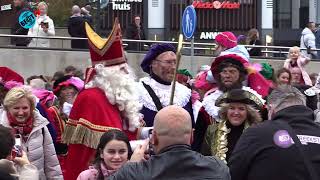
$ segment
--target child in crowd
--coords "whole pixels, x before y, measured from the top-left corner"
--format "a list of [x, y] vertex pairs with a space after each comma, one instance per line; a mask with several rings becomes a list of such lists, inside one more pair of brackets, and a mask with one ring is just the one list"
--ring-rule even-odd
[[295, 68], [299, 68], [299, 69], [301, 72], [302, 80], [301, 84], [308, 85], [312, 86], [312, 82], [308, 74], [305, 69], [305, 66], [309, 63], [310, 59], [303, 57], [300, 52], [300, 48], [296, 46], [289, 48], [289, 53], [288, 58], [285, 62], [283, 67], [291, 71]]
[[133, 153], [130, 145], [129, 140], [125, 133], [119, 130], [113, 129], [115, 130], [110, 130], [103, 134], [98, 145], [97, 150], [93, 164], [88, 170], [84, 171], [78, 176], [77, 180], [101, 180], [105, 179], [109, 176], [114, 173], [128, 161]]

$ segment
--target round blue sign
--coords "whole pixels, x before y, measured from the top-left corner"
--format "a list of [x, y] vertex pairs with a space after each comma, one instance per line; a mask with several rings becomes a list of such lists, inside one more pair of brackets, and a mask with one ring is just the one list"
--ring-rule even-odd
[[189, 7], [188, 5], [184, 11], [182, 19], [182, 27], [183, 33], [186, 38], [192, 38], [193, 35], [195, 31], [197, 22], [196, 12], [193, 6], [191, 4]]
[[29, 29], [33, 27], [36, 21], [36, 18], [34, 14], [30, 11], [26, 11], [22, 13], [21, 13], [19, 17], [19, 24], [25, 29]]

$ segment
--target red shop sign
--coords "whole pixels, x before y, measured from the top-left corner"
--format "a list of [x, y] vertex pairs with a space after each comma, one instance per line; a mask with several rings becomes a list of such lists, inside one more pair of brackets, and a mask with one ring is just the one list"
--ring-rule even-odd
[[192, 5], [197, 9], [238, 9], [240, 8], [240, 4], [239, 2], [235, 2], [225, 1], [221, 2], [217, 0], [212, 2], [204, 2], [197, 0], [198, 1], [194, 1]]

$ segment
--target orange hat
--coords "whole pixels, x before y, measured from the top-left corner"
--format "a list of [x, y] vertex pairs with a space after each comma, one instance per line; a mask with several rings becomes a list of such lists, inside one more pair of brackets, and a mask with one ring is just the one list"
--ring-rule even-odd
[[90, 26], [86, 21], [85, 26], [85, 27], [88, 39], [90, 53], [91, 57], [92, 65], [98, 64], [102, 64], [106, 66], [110, 66], [117, 65], [127, 62], [126, 61], [122, 45], [122, 38], [120, 25], [118, 20], [116, 17], [112, 31], [108, 38], [105, 40], [100, 37]]

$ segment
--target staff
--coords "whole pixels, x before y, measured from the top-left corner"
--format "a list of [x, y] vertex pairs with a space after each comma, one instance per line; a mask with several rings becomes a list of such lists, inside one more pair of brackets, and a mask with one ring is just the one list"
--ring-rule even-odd
[[176, 84], [176, 80], [177, 70], [178, 72], [181, 56], [181, 52], [183, 41], [183, 36], [181, 33], [179, 36], [178, 47], [176, 55], [177, 55], [176, 69], [174, 73], [174, 77], [171, 90], [170, 103], [170, 105], [173, 105], [174, 96]]

